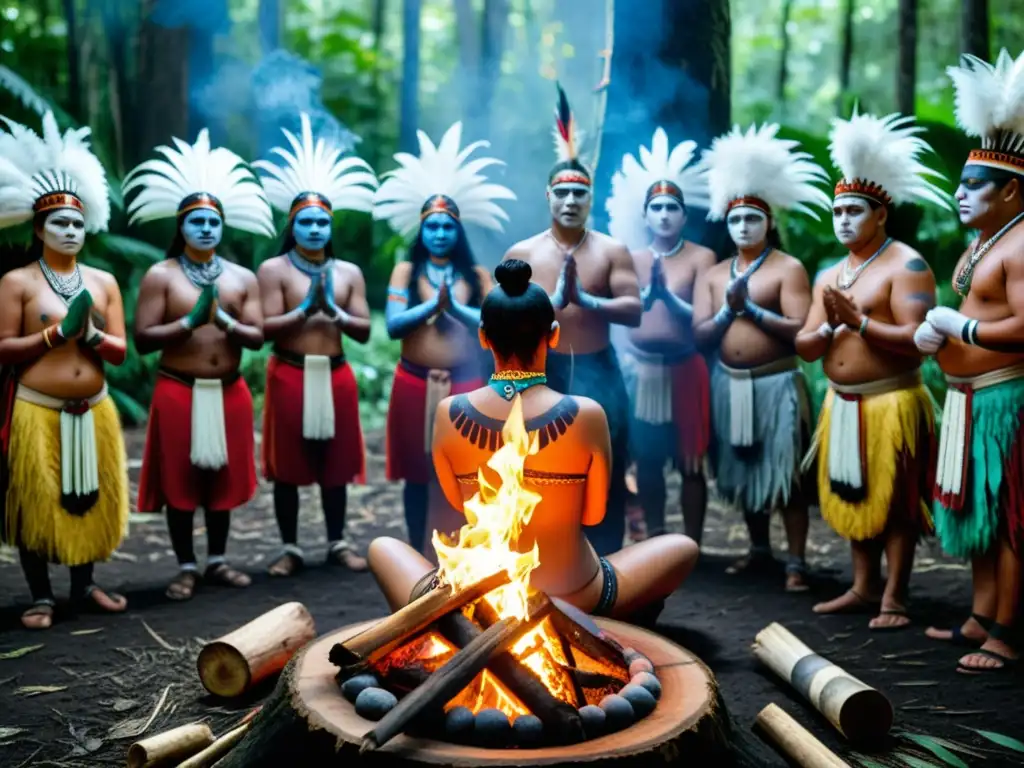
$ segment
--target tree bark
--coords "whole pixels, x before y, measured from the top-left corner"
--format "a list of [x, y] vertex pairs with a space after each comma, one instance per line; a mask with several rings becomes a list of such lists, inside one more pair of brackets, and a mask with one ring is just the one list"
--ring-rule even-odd
[[266, 54], [280, 47], [281, 41], [281, 11], [280, 0], [260, 0], [258, 16], [262, 51]]
[[844, 101], [849, 90], [853, 51], [855, 0], [845, 0], [843, 12], [841, 31], [841, 45], [839, 65], [839, 91], [837, 95], [836, 108], [836, 113], [842, 115], [844, 110]]
[[898, 59], [896, 93], [897, 97], [897, 110], [904, 115], [913, 115], [915, 110], [916, 62], [917, 40], [917, 0], [899, 0], [898, 19]]
[[785, 98], [788, 75], [788, 57], [790, 49], [790, 40], [788, 32], [788, 24], [790, 19], [793, 0], [784, 0], [780, 22], [779, 33], [782, 45], [780, 55], [776, 94], [776, 98], [780, 113], [784, 116], [786, 109]]
[[962, 53], [971, 54], [985, 61], [989, 61], [990, 55], [989, 22], [989, 5], [988, 0], [962, 0], [961, 28], [962, 42]]
[[68, 111], [79, 120], [82, 118], [81, 109], [80, 55], [78, 40], [78, 18], [75, 0], [63, 0], [63, 7], [67, 30], [66, 39], [68, 77], [67, 86], [67, 101]]
[[400, 116], [399, 147], [401, 151], [415, 152], [417, 145], [416, 133], [419, 119], [418, 107], [421, 0], [403, 0], [403, 52], [402, 79], [400, 99]]
[[[728, 0], [649, 0], [643, 3], [614, 3], [614, 45], [598, 167], [595, 171], [595, 200], [605, 200], [611, 191], [611, 180], [625, 153], [637, 154], [640, 144], [649, 146], [655, 128], [663, 126], [672, 144], [691, 138], [703, 147], [730, 126], [730, 20]], [[684, 236], [716, 247], [723, 231], [719, 226], [709, 232], [703, 215], [689, 215]], [[602, 204], [593, 206], [594, 227], [606, 231], [607, 215]]]
[[509, 10], [509, 0], [485, 0], [480, 39], [480, 86], [475, 95], [479, 105], [478, 117], [476, 121], [476, 137], [483, 138], [490, 135], [490, 118], [493, 111], [494, 95], [499, 86], [501, 74], [501, 65], [505, 49], [505, 42]]
[[[144, 13], [139, 38], [139, 73], [131, 111], [123, 114], [134, 116], [136, 130], [125, 155], [126, 166], [130, 167], [149, 157], [154, 147], [170, 143], [171, 137], [185, 137], [188, 127], [188, 70], [189, 34], [187, 29], [166, 29], [147, 20], [156, 0], [144, 0]], [[118, 44], [125, 45], [123, 36]], [[123, 75], [126, 89], [128, 79]]]

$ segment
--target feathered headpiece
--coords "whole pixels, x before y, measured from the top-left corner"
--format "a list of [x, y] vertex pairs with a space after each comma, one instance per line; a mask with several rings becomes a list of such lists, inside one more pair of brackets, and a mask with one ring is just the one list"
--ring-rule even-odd
[[155, 149], [167, 159], [151, 159], [140, 164], [126, 176], [123, 187], [125, 194], [136, 188], [143, 188], [129, 206], [130, 224], [180, 216], [199, 208], [211, 209], [223, 216], [225, 225], [237, 229], [270, 237], [275, 235], [272, 213], [265, 194], [256, 177], [239, 156], [224, 147], [211, 148], [208, 130], [202, 129], [194, 146], [176, 138], [172, 139], [176, 148], [161, 146]]
[[281, 129], [294, 152], [277, 146], [270, 151], [284, 160], [283, 166], [264, 160], [256, 161], [253, 166], [267, 173], [262, 179], [267, 198], [273, 207], [288, 214], [290, 220], [301, 209], [312, 205], [318, 206], [329, 213], [344, 209], [368, 212], [372, 210], [374, 192], [379, 184], [370, 166], [363, 159], [353, 156], [341, 158], [342, 151], [326, 143], [322, 138], [314, 143], [309, 115], [301, 113], [301, 139], [286, 129]]
[[460, 150], [462, 123], [457, 121], [446, 132], [436, 147], [422, 130], [417, 132], [421, 154], [415, 156], [405, 152], [396, 153], [394, 157], [401, 167], [383, 175], [384, 181], [373, 197], [373, 218], [388, 220], [393, 229], [407, 236], [416, 232], [422, 220], [433, 213], [447, 213], [463, 223], [470, 223], [502, 232], [502, 221], [509, 221], [508, 214], [495, 202], [499, 200], [516, 200], [515, 194], [507, 187], [489, 182], [480, 172], [491, 165], [505, 165], [499, 160], [488, 157], [468, 158], [476, 149], [490, 147], [487, 141], [477, 141]]
[[590, 173], [579, 158], [580, 133], [577, 129], [576, 122], [566, 95], [560, 84], [556, 83], [558, 98], [555, 110], [555, 123], [553, 134], [557, 163], [565, 166], [552, 173], [548, 183], [554, 183], [557, 176], [557, 183], [564, 184], [576, 183], [589, 187], [592, 183]]
[[982, 148], [970, 151], [967, 164], [983, 165], [1024, 175], [1024, 52], [1014, 61], [1004, 48], [994, 66], [972, 55], [963, 55], [961, 67], [948, 67], [947, 72], [953, 82], [956, 95], [956, 118], [959, 125], [968, 136], [982, 138]]
[[683, 141], [670, 150], [667, 134], [660, 126], [654, 133], [650, 150], [642, 145], [639, 151], [639, 161], [631, 154], [624, 155], [621, 169], [614, 174], [612, 181], [612, 193], [606, 201], [606, 210], [609, 215], [609, 234], [633, 250], [646, 247], [650, 240], [644, 216], [647, 205], [654, 197], [669, 196], [692, 207], [706, 209], [709, 204], [707, 177], [696, 165], [690, 165], [698, 149], [695, 141]]
[[830, 153], [833, 164], [843, 177], [835, 186], [835, 197], [850, 195], [866, 198], [883, 205], [898, 205], [915, 200], [925, 200], [941, 207], [953, 208], [952, 199], [926, 177], [944, 178], [940, 173], [925, 166], [918, 158], [924, 152], [931, 151], [931, 147], [918, 135], [924, 129], [913, 125], [913, 118], [894, 114], [882, 117], [859, 113], [855, 110], [850, 120], [834, 119], [830, 135]]
[[86, 232], [93, 233], [105, 230], [109, 224], [110, 208], [105, 169], [88, 147], [89, 128], [70, 129], [61, 135], [52, 111], [43, 116], [42, 136], [23, 126], [0, 115], [0, 119], [11, 132], [0, 132], [0, 229], [22, 223], [42, 212], [70, 208], [83, 213]]
[[815, 184], [829, 180], [826, 171], [816, 164], [807, 152], [798, 151], [798, 141], [777, 138], [779, 124], [766, 124], [759, 128], [752, 126], [744, 133], [737, 125], [728, 133], [715, 139], [710, 148], [703, 152], [699, 168], [707, 171], [710, 196], [708, 221], [722, 221], [732, 208], [742, 206], [755, 207], [770, 215], [772, 211], [789, 210], [800, 211], [818, 220], [814, 207], [828, 208], [831, 204], [829, 196]]

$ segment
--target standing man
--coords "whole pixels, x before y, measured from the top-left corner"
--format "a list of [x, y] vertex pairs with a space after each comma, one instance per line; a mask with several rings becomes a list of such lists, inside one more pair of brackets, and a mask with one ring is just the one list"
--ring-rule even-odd
[[370, 334], [370, 315], [363, 274], [355, 264], [335, 259], [331, 242], [333, 213], [345, 209], [370, 212], [377, 181], [370, 167], [358, 157], [342, 158], [341, 151], [313, 139], [309, 116], [301, 114], [302, 139], [284, 130], [295, 154], [281, 148], [272, 150], [284, 160], [284, 167], [262, 160], [254, 165], [267, 173], [263, 180], [270, 204], [288, 216], [287, 232], [279, 255], [264, 262], [258, 270], [265, 338], [274, 342], [273, 354], [268, 363], [262, 441], [262, 463], [265, 477], [274, 483], [274, 508], [285, 551], [268, 568], [272, 576], [290, 576], [304, 564], [304, 554], [298, 543], [299, 485], [319, 484], [328, 540], [327, 563], [362, 572], [368, 565], [345, 538], [348, 483], [365, 481], [365, 454], [359, 416], [358, 385], [343, 353], [343, 334], [365, 344]]
[[175, 217], [178, 230], [164, 260], [149, 269], [140, 286], [135, 319], [135, 345], [141, 354], [161, 351], [160, 366], [152, 399], [138, 495], [140, 512], [158, 512], [165, 507], [172, 545], [181, 570], [165, 592], [171, 600], [190, 600], [200, 578], [192, 543], [194, 510], [203, 506], [209, 555], [203, 577], [207, 582], [236, 587], [248, 587], [251, 578], [230, 566], [225, 557], [231, 510], [248, 502], [256, 491], [252, 397], [239, 369], [243, 348], [259, 350], [263, 343], [259, 287], [254, 274], [216, 254], [225, 225], [271, 237], [274, 233], [271, 209], [256, 178], [237, 155], [224, 148], [211, 149], [208, 131], [203, 129], [192, 147], [176, 139], [177, 149], [159, 147], [165, 159], [147, 161], [131, 172], [125, 181], [125, 193], [142, 188], [129, 207], [132, 222]]
[[693, 287], [699, 277], [717, 262], [714, 251], [683, 239], [688, 205], [707, 208], [707, 184], [704, 176], [691, 165], [697, 145], [687, 140], [670, 149], [664, 129], [655, 130], [650, 151], [642, 147], [639, 161], [628, 153], [612, 180], [612, 193], [606, 202], [611, 236], [630, 247], [637, 274], [648, 286], [641, 291], [643, 314], [640, 326], [628, 330], [627, 342], [618, 351], [628, 357], [633, 375], [625, 376], [630, 396], [629, 453], [637, 468], [637, 489], [648, 536], [665, 533], [666, 461], [682, 473], [682, 508], [685, 534], [700, 543], [707, 501], [707, 488], [703, 468], [710, 432], [709, 372], [703, 356], [696, 351], [691, 328]]
[[[890, 237], [885, 230], [895, 205], [920, 200], [949, 208], [949, 198], [925, 178], [938, 175], [917, 160], [928, 148], [909, 118], [893, 115], [882, 118], [856, 114], [849, 120], [834, 120], [831, 136], [831, 159], [841, 174], [833, 202], [834, 231], [849, 255], [819, 276], [809, 317], [797, 340], [797, 350], [806, 361], [822, 360], [829, 387], [815, 436], [820, 506], [824, 519], [852, 545], [854, 586], [839, 598], [814, 606], [815, 613], [881, 610], [868, 626], [879, 631], [908, 627], [906, 600], [916, 541], [928, 525], [934, 441], [934, 412], [920, 373], [921, 357], [914, 344], [914, 333], [935, 301], [935, 279], [927, 263], [913, 248]], [[880, 562], [884, 551], [888, 573], [882, 590]]]
[[104, 169], [88, 148], [88, 128], [67, 131], [62, 137], [50, 111], [43, 118], [43, 138], [28, 128], [0, 116], [12, 133], [0, 132], [0, 228], [33, 221], [32, 264], [6, 273], [0, 282], [0, 356], [3, 418], [0, 439], [6, 495], [0, 508], [0, 542], [16, 546], [34, 604], [21, 617], [27, 629], [48, 629], [53, 623], [55, 602], [48, 571], [49, 562], [69, 566], [72, 603], [76, 608], [115, 613], [126, 610], [126, 598], [100, 589], [93, 580], [94, 563], [110, 558], [127, 531], [129, 504], [126, 454], [116, 406], [108, 395], [104, 364], [121, 365], [126, 353], [123, 304], [117, 283], [113, 275], [77, 262], [87, 234], [106, 230], [111, 209]]
[[1024, 529], [1024, 259], [1024, 133], [1021, 129], [1024, 97], [1006, 83], [1013, 69], [1024, 66], [1024, 54], [1015, 63], [1004, 49], [995, 67], [972, 56], [965, 56], [961, 66], [948, 69], [955, 87], [958, 123], [968, 135], [982, 138], [982, 148], [971, 151], [956, 191], [961, 221], [980, 235], [962, 256], [954, 274], [953, 287], [961, 298], [960, 312], [944, 307], [931, 310], [915, 335], [919, 351], [935, 355], [948, 380], [936, 474], [935, 524], [943, 549], [954, 556], [972, 558], [974, 595], [971, 618], [953, 630], [927, 629], [929, 637], [981, 648], [961, 658], [958, 670], [971, 673], [1000, 670], [1019, 659], [1022, 646], [1018, 617], [1021, 578], [1020, 547]]
[[712, 423], [716, 433], [717, 488], [721, 496], [742, 509], [751, 539], [750, 553], [728, 569], [732, 574], [774, 566], [770, 538], [770, 514], [781, 508], [789, 545], [786, 591], [806, 591], [805, 547], [808, 529], [807, 500], [799, 466], [810, 435], [810, 408], [807, 386], [794, 354], [794, 339], [805, 320], [810, 303], [810, 281], [801, 261], [781, 251], [776, 216], [781, 211], [798, 211], [818, 218], [812, 207], [828, 207], [828, 196], [816, 184], [827, 179], [827, 173], [797, 149], [797, 142], [777, 139], [778, 125], [767, 125], [742, 132], [738, 126], [713, 142], [700, 161], [707, 170], [711, 201], [708, 220], [725, 221], [736, 251], [732, 259], [713, 266], [698, 283], [694, 299], [694, 336], [703, 348], [717, 350], [719, 357], [712, 379]]
[[547, 356], [547, 383], [559, 393], [590, 397], [600, 403], [608, 418], [612, 444], [611, 484], [606, 517], [600, 524], [586, 530], [588, 537], [600, 557], [621, 549], [624, 537], [628, 448], [629, 399], [614, 349], [610, 343], [610, 323], [638, 327], [643, 311], [635, 269], [628, 248], [611, 238], [585, 228], [592, 204], [592, 174], [578, 158], [575, 123], [566, 97], [559, 85], [555, 135], [558, 159], [549, 175], [546, 194], [552, 219], [551, 227], [540, 234], [511, 246], [503, 260], [514, 258], [527, 262], [532, 267], [533, 279], [549, 293], [561, 331], [558, 347]]

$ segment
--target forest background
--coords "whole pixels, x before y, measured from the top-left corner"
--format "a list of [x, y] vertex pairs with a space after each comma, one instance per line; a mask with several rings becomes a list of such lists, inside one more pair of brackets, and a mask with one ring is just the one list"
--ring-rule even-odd
[[[0, 0], [0, 114], [37, 129], [40, 115], [51, 108], [63, 128], [88, 124], [111, 183], [114, 211], [109, 233], [88, 238], [84, 260], [114, 273], [121, 285], [130, 324], [142, 274], [164, 254], [173, 233], [173, 221], [129, 228], [119, 188], [124, 173], [173, 136], [193, 141], [200, 128], [250, 161], [264, 156], [283, 139], [280, 128], [297, 129], [299, 111], [312, 114], [315, 131], [351, 148], [382, 173], [395, 167], [395, 151], [416, 151], [417, 128], [436, 140], [456, 119], [464, 123], [464, 141], [490, 140], [490, 153], [508, 163], [497, 175], [519, 196], [508, 208], [512, 220], [504, 233], [468, 231], [477, 259], [491, 268], [510, 244], [547, 226], [544, 180], [554, 158], [551, 137], [556, 78], [566, 89], [583, 133], [583, 156], [597, 168], [594, 226], [606, 227], [603, 202], [623, 153], [648, 145], [655, 126], [664, 126], [672, 143], [691, 137], [703, 146], [734, 123], [777, 121], [827, 168], [828, 122], [858, 105], [863, 112], [915, 114], [936, 152], [925, 161], [945, 175], [951, 192], [971, 143], [954, 128], [952, 88], [944, 71], [965, 51], [991, 61], [1003, 46], [1016, 56], [1024, 39], [1024, 0], [98, 0]], [[335, 251], [363, 268], [375, 317], [371, 342], [346, 349], [359, 379], [365, 428], [381, 424], [399, 347], [387, 339], [381, 316], [389, 272], [405, 250], [403, 240], [364, 213], [336, 216]], [[951, 213], [913, 207], [900, 212], [914, 234], [907, 239], [929, 259], [940, 282], [940, 303], [953, 304], [950, 272], [970, 237]], [[840, 255], [828, 219], [786, 218], [780, 223], [786, 250], [802, 259], [812, 275]], [[131, 350], [126, 364], [109, 372], [112, 393], [127, 423], [144, 421], [157, 362]], [[228, 234], [221, 252], [252, 270], [276, 252], [277, 241]], [[32, 232], [27, 226], [0, 232], [0, 272], [23, 263]], [[686, 234], [726, 254], [721, 229], [705, 225], [702, 211], [693, 211]], [[267, 351], [245, 355], [245, 375], [258, 399], [262, 393]], [[930, 360], [925, 379], [941, 403], [942, 377]], [[818, 401], [826, 386], [818, 365], [806, 368]]]

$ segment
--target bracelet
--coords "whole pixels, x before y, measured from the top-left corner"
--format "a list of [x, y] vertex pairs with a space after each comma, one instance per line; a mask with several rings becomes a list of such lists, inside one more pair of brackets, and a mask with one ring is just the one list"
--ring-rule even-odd
[[977, 329], [979, 322], [977, 319], [969, 321], [963, 326], [961, 336], [963, 343], [978, 346], [977, 333]]
[[50, 333], [52, 326], [45, 328], [42, 332], [42, 336], [44, 343], [48, 349], [52, 349], [53, 345], [50, 337]]
[[734, 319], [735, 314], [731, 308], [727, 304], [723, 304], [722, 308], [719, 310], [713, 318], [714, 325], [721, 327], [726, 325]]
[[234, 319], [229, 316], [225, 323], [225, 334], [229, 335], [233, 332], [237, 325], [237, 323]]
[[862, 320], [859, 327], [858, 332], [861, 337], [865, 336], [869, 321], [869, 316], [865, 315]]

